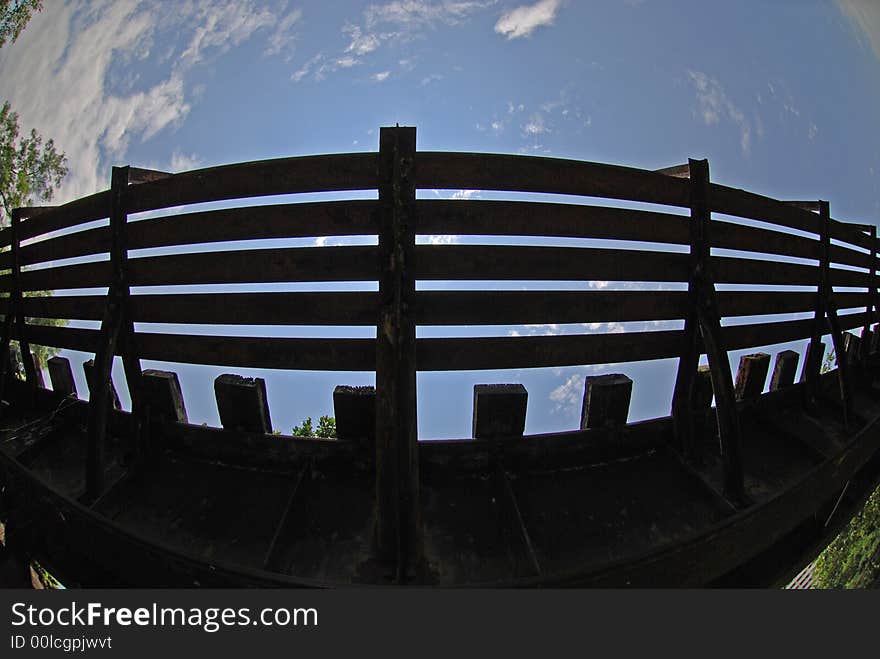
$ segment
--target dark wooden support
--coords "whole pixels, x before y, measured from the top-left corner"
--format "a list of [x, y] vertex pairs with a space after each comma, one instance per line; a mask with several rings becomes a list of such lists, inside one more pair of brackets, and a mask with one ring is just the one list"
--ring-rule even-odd
[[94, 374], [90, 384], [91, 391], [87, 427], [88, 444], [86, 470], [86, 501], [96, 501], [104, 491], [105, 448], [108, 416], [112, 394], [111, 372], [114, 354], [122, 353], [126, 378], [132, 402], [133, 435], [138, 461], [142, 460], [145, 454], [140, 421], [143, 414], [140, 393], [140, 364], [134, 353], [133, 325], [129, 304], [129, 288], [127, 246], [127, 211], [130, 171], [129, 167], [114, 167], [112, 171], [110, 226], [111, 241], [110, 256], [112, 274], [94, 362]]
[[416, 400], [416, 356], [415, 325], [412, 312], [415, 292], [414, 276], [416, 128], [385, 127], [380, 130], [378, 203], [377, 216], [379, 271], [379, 313], [376, 343], [376, 483], [377, 505], [376, 550], [380, 561], [395, 565], [397, 582], [404, 582], [410, 578], [411, 569], [421, 562], [422, 549], [419, 489]]
[[522, 384], [479, 384], [474, 386], [474, 400], [472, 426], [473, 439], [496, 439], [522, 436], [524, 432], [528, 396], [527, 391]]
[[877, 231], [876, 225], [871, 225], [868, 230], [872, 247], [869, 260], [870, 279], [868, 289], [868, 302], [866, 306], [867, 314], [861, 337], [859, 359], [863, 376], [867, 376], [871, 370], [867, 368], [867, 361], [871, 351], [871, 344], [873, 337], [871, 329], [871, 324], [876, 317], [877, 311]]
[[337, 438], [341, 440], [350, 440], [361, 444], [366, 447], [373, 447], [375, 443], [376, 421], [376, 388], [371, 386], [349, 386], [341, 385], [335, 387], [333, 393], [334, 413]]
[[142, 393], [145, 409], [149, 410], [150, 419], [182, 423], [188, 423], [188, 418], [178, 377], [176, 372], [148, 369], [142, 373]]
[[878, 351], [878, 344], [880, 344], [880, 325], [874, 325], [871, 334], [870, 349], [870, 353], [873, 354]]
[[794, 384], [799, 360], [799, 354], [792, 350], [784, 350], [777, 354], [770, 382], [770, 391], [774, 391]]
[[824, 308], [827, 314], [834, 349], [838, 359], [838, 379], [842, 404], [844, 426], [849, 428], [853, 417], [851, 387], [852, 389], [851, 369], [846, 356], [846, 350], [836, 308], [833, 302], [833, 290], [830, 279], [830, 240], [831, 228], [830, 207], [828, 202], [819, 200], [819, 213], [821, 220], [821, 258], [820, 262], [821, 278], [820, 295], [824, 300]]
[[221, 422], [223, 429], [272, 434], [272, 427], [264, 378], [249, 378], [231, 374], [223, 374], [214, 379], [214, 390]]
[[755, 353], [741, 356], [735, 382], [734, 390], [737, 400], [750, 400], [759, 397], [762, 393], [769, 369], [770, 355], [766, 353]]
[[[7, 355], [10, 351], [12, 338], [18, 338], [26, 377], [31, 385], [34, 385], [33, 376], [34, 368], [31, 360], [29, 347], [26, 341], [22, 310], [22, 295], [20, 281], [20, 230], [19, 226], [24, 210], [16, 207], [11, 213], [10, 236], [11, 268], [12, 284], [7, 311], [4, 321], [0, 346], [0, 355]], [[11, 367], [12, 359], [0, 359], [0, 400], [4, 396], [7, 379], [14, 371]]]
[[[807, 383], [808, 387], [817, 381], [821, 367], [821, 365], [824, 360], [826, 351], [826, 347], [824, 343], [820, 341], [815, 342], [811, 340], [807, 345], [805, 356], [800, 378], [800, 382]], [[812, 372], [815, 368], [815, 374]]]
[[77, 397], [77, 391], [72, 370], [68, 359], [57, 355], [47, 360], [47, 366], [53, 391], [63, 396], [72, 396]]
[[39, 360], [35, 353], [31, 355], [32, 362], [33, 360], [35, 386], [38, 388], [45, 389], [46, 388], [44, 376]]
[[616, 427], [625, 425], [627, 421], [632, 391], [633, 380], [623, 374], [609, 374], [596, 376], [586, 376], [581, 418], [580, 429]]
[[[95, 384], [94, 380], [95, 374], [95, 367], [94, 360], [91, 359], [83, 363], [83, 369], [87, 386], [90, 392], [90, 398], [94, 395], [95, 389]], [[113, 408], [117, 410], [121, 409], [121, 405], [118, 393], [113, 382], [111, 373], [109, 383], [110, 395], [112, 402]]]
[[725, 496], [734, 501], [745, 503], [739, 422], [732, 377], [727, 352], [722, 337], [720, 318], [710, 266], [710, 240], [708, 235], [711, 217], [709, 171], [708, 161], [690, 159], [689, 163], [690, 201], [691, 212], [690, 227], [690, 274], [688, 284], [689, 307], [685, 320], [683, 347], [673, 397], [672, 411], [677, 442], [684, 457], [691, 455], [694, 447], [694, 386], [702, 343], [709, 361], [709, 368], [716, 405], [720, 450], [724, 472], [724, 484]]
[[853, 367], [857, 366], [858, 357], [860, 352], [860, 338], [855, 333], [846, 331], [848, 332], [843, 332], [843, 342], [844, 350], [843, 355], [848, 365]]

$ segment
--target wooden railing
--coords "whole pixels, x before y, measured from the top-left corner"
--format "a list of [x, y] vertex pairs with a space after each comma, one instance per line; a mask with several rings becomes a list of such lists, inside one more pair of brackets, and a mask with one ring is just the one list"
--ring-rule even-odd
[[[132, 417], [145, 423], [145, 405], [140, 394], [141, 360], [280, 369], [376, 371], [376, 442], [381, 544], [391, 553], [407, 551], [405, 533], [418, 509], [415, 371], [526, 368], [680, 358], [672, 410], [682, 453], [689, 450], [694, 379], [700, 354], [708, 354], [717, 408], [728, 496], [742, 495], [738, 423], [727, 351], [809, 339], [812, 347], [802, 377], [813, 392], [819, 375], [821, 337], [830, 333], [838, 354], [843, 352], [843, 332], [876, 321], [876, 228], [833, 221], [826, 202], [783, 202], [710, 182], [707, 162], [692, 161], [675, 175], [596, 163], [523, 156], [415, 151], [415, 128], [382, 128], [379, 152], [289, 158], [215, 167], [172, 175], [127, 167], [114, 169], [111, 189], [58, 207], [18, 209], [0, 236], [0, 285], [4, 351], [17, 339], [25, 355], [34, 344], [94, 353], [97, 378], [90, 400], [88, 488], [93, 497], [101, 493], [112, 355], [122, 355], [132, 402]], [[416, 325], [593, 323], [684, 320], [684, 329], [615, 333], [416, 339]], [[134, 331], [134, 323], [376, 326], [377, 339], [240, 337]], [[415, 291], [416, 280], [681, 282], [688, 290], [486, 291]], [[436, 234], [610, 239], [686, 246], [688, 251], [497, 245], [416, 245], [416, 234]], [[416, 190], [461, 188], [597, 197], [690, 209], [690, 215], [593, 205], [519, 201], [416, 199]], [[378, 246], [301, 247], [144, 256], [131, 255], [132, 250], [238, 240], [345, 235], [378, 235]], [[132, 294], [131, 287], [183, 285], [377, 280], [379, 292], [251, 292]], [[377, 189], [379, 199], [296, 203], [174, 213], [164, 217], [129, 222], [129, 214], [214, 201], [299, 193]], [[724, 317], [806, 313], [814, 318], [721, 326]], [[30, 324], [29, 317], [101, 321], [101, 330]], [[29, 291], [108, 287], [107, 295], [28, 296]], [[109, 224], [39, 240], [46, 234], [109, 218]], [[841, 392], [846, 409], [850, 406], [848, 365], [841, 359]], [[759, 259], [713, 255], [711, 248], [761, 253]], [[715, 284], [764, 285], [762, 290], [715, 290]], [[24, 359], [28, 385], [38, 386], [32, 359]], [[104, 257], [75, 265], [52, 265], [65, 258]], [[814, 264], [775, 261], [774, 256], [808, 258]], [[789, 285], [813, 287], [806, 292], [786, 290]], [[761, 228], [734, 219], [761, 220]], [[139, 438], [148, 454], [149, 437]]]

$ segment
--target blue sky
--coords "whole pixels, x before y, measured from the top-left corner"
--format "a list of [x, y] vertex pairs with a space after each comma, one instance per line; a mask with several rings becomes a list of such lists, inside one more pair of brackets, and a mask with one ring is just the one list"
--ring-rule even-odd
[[[127, 164], [176, 171], [231, 162], [304, 154], [377, 150], [380, 125], [416, 125], [420, 149], [522, 153], [624, 164], [651, 169], [685, 162], [688, 157], [709, 158], [713, 180], [780, 198], [828, 199], [837, 219], [869, 223], [880, 220], [880, 140], [875, 122], [880, 113], [880, 4], [868, 0], [711, 2], [640, 0], [441, 1], [397, 0], [391, 2], [69, 1], [48, 0], [16, 43], [0, 49], [0, 94], [19, 112], [22, 125], [52, 137], [69, 158], [70, 173], [56, 200], [65, 201], [109, 187], [110, 166]], [[631, 420], [668, 414], [675, 360], [599, 368], [572, 368], [493, 373], [419, 374], [419, 425], [422, 438], [469, 435], [472, 387], [477, 382], [523, 382], [530, 392], [527, 431], [538, 432], [576, 428], [585, 374], [612, 370], [627, 373], [635, 382]], [[267, 378], [274, 426], [286, 432], [303, 418], [332, 412], [332, 385], [371, 383], [372, 374], [251, 372]], [[210, 380], [225, 369], [178, 366], [191, 421], [218, 424]], [[470, 332], [499, 334], [632, 329], [628, 327], [484, 328]], [[479, 191], [423, 191], [424, 196], [494, 197]], [[598, 287], [604, 282], [572, 282], [566, 288]], [[345, 335], [370, 336], [362, 330], [347, 329]], [[125, 381], [119, 368], [114, 374], [121, 390]]]

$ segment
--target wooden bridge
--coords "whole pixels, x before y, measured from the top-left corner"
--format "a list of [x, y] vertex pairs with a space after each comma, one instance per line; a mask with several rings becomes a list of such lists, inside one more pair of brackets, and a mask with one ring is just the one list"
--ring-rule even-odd
[[[417, 151], [415, 128], [382, 128], [378, 152], [286, 158], [169, 174], [127, 167], [113, 169], [111, 189], [58, 207], [17, 209], [0, 236], [0, 311], [4, 316], [0, 355], [18, 342], [24, 375], [2, 364], [1, 514], [8, 549], [45, 566], [66, 585], [259, 585], [332, 586], [354, 584], [513, 585], [765, 585], [785, 582], [809, 562], [871, 490], [880, 475], [880, 390], [875, 388], [878, 246], [875, 227], [836, 221], [827, 202], [779, 201], [711, 182], [706, 160], [655, 172], [580, 161], [508, 155]], [[522, 385], [479, 385], [474, 389], [473, 437], [450, 441], [417, 440], [416, 373], [422, 371], [533, 368], [643, 361], [679, 358], [670, 417], [628, 424], [630, 378], [617, 374], [586, 378], [580, 429], [524, 437], [527, 392]], [[264, 381], [236, 376], [235, 368], [376, 371], [376, 387], [337, 387], [334, 394], [338, 439], [273, 437]], [[416, 338], [416, 326], [678, 321], [684, 329], [546, 336]], [[168, 334], [136, 330], [135, 323], [375, 326], [376, 338], [290, 338]], [[142, 369], [141, 360], [228, 366], [214, 384], [223, 429], [189, 424], [176, 373]], [[416, 280], [679, 282], [680, 290], [498, 291], [416, 290]], [[379, 245], [232, 250], [141, 257], [132, 250], [242, 240], [352, 235], [377, 235]], [[610, 239], [660, 245], [652, 250], [512, 245], [415, 244], [417, 234]], [[549, 202], [420, 199], [415, 190], [465, 188], [613, 199], [653, 205], [652, 210]], [[378, 291], [139, 293], [133, 287], [215, 284], [378, 281]], [[207, 202], [315, 192], [377, 190], [379, 199], [289, 203], [183, 212], [142, 220], [129, 215]], [[49, 359], [50, 390], [30, 355], [35, 344], [93, 353], [87, 365], [90, 401], [79, 400], [67, 359]], [[806, 351], [761, 352], [744, 357], [734, 379], [727, 351], [763, 348], [802, 340]], [[113, 356], [121, 357], [132, 406], [120, 411], [111, 377]], [[100, 320], [100, 330], [37, 324], [33, 319]], [[840, 366], [821, 375], [825, 335], [830, 335]], [[34, 291], [107, 288], [106, 294], [33, 296]], [[724, 319], [755, 316], [758, 321], [725, 325]], [[64, 265], [58, 261], [98, 255], [96, 260]], [[714, 253], [712, 249], [751, 253], [748, 258]]]

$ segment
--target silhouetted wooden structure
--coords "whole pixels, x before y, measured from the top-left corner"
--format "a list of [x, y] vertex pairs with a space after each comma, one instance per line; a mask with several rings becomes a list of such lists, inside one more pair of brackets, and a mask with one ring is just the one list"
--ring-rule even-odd
[[[706, 160], [655, 172], [595, 163], [523, 156], [416, 151], [415, 128], [382, 128], [378, 153], [308, 156], [230, 165], [176, 174], [114, 167], [111, 189], [55, 208], [19, 208], [0, 236], [0, 310], [4, 315], [1, 355], [16, 341], [24, 358], [22, 379], [3, 362], [4, 429], [0, 438], [1, 516], [10, 550], [37, 560], [68, 585], [267, 585], [334, 586], [354, 583], [464, 585], [754, 585], [784, 582], [802, 567], [876, 483], [880, 468], [880, 393], [873, 385], [876, 356], [877, 229], [835, 221], [826, 202], [784, 202], [712, 183]], [[679, 358], [670, 417], [626, 424], [632, 381], [622, 375], [588, 378], [580, 430], [523, 437], [528, 392], [519, 384], [476, 386], [472, 439], [417, 441], [416, 376], [417, 371], [506, 369], [629, 362]], [[376, 388], [338, 386], [334, 394], [339, 440], [272, 437], [265, 384], [230, 373], [214, 382], [224, 429], [189, 424], [176, 373], [141, 369], [142, 359], [241, 368], [376, 371]], [[683, 329], [548, 336], [416, 338], [417, 325], [589, 323], [683, 320]], [[376, 326], [376, 339], [237, 337], [138, 330], [135, 323]], [[687, 290], [498, 291], [416, 290], [419, 280], [584, 280], [684, 283]], [[689, 211], [638, 210], [575, 203], [420, 199], [417, 189], [462, 189], [530, 192], [635, 201]], [[337, 281], [378, 281], [378, 292], [232, 292], [145, 294], [134, 287], [181, 285]], [[376, 200], [305, 202], [206, 210], [131, 221], [132, 214], [219, 200], [347, 190], [377, 190]], [[563, 237], [636, 241], [637, 249], [415, 243], [424, 234]], [[304, 247], [183, 253], [186, 245], [239, 240], [375, 234], [378, 246]], [[50, 360], [51, 390], [44, 387], [29, 355], [34, 344], [91, 352], [90, 402], [79, 400], [67, 360]], [[807, 340], [807, 356], [796, 384], [798, 353], [779, 352], [765, 393], [771, 354], [750, 354], [734, 381], [727, 352]], [[114, 356], [121, 357], [133, 410], [115, 410], [111, 368]], [[27, 321], [42, 318], [100, 321], [100, 329], [42, 326]], [[820, 376], [825, 334], [843, 358], [837, 369]], [[102, 288], [106, 293], [27, 297], [29, 291]], [[180, 246], [181, 253], [144, 257], [135, 250]], [[717, 253], [718, 249], [757, 253], [748, 258]], [[64, 260], [98, 255], [105, 258], [64, 265]], [[732, 324], [723, 320], [785, 314]]]

